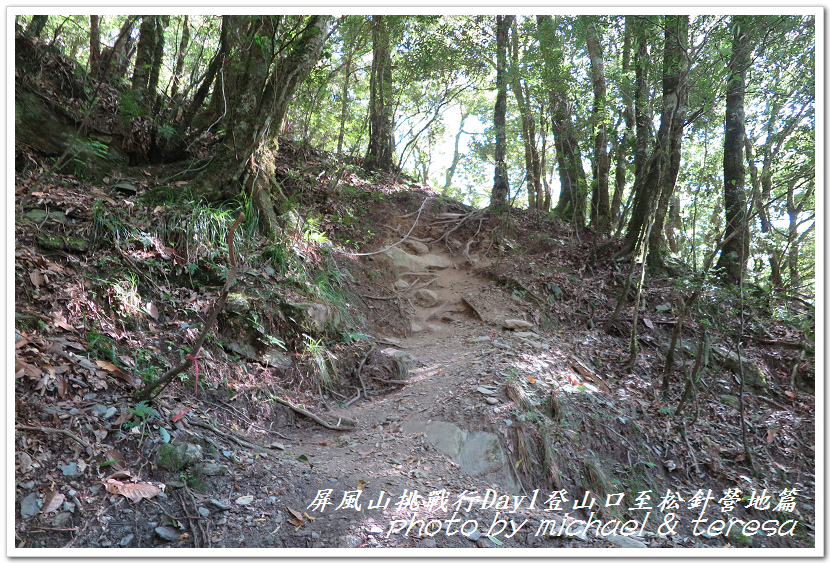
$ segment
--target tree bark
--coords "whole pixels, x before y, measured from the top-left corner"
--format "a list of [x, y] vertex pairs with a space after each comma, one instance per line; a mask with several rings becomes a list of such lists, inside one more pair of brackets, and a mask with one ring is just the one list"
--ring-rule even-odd
[[318, 60], [328, 33], [330, 18], [326, 16], [312, 16], [299, 21], [300, 32], [291, 36], [291, 40], [278, 52], [263, 48], [254, 38], [276, 45], [282, 38], [281, 16], [231, 16], [230, 28], [239, 34], [239, 40], [234, 42], [235, 49], [226, 68], [228, 80], [235, 95], [228, 99], [229, 111], [224, 120], [226, 134], [214, 160], [191, 184], [193, 195], [211, 200], [228, 200], [243, 194], [249, 197], [259, 210], [261, 229], [266, 236], [273, 238], [279, 233], [274, 203], [281, 206], [284, 202], [284, 196], [274, 179], [276, 175], [274, 157], [278, 149], [278, 133], [286, 112], [296, 90]]
[[26, 29], [25, 33], [33, 37], [41, 38], [40, 37], [48, 20], [48, 15], [34, 15], [31, 20]]
[[349, 86], [352, 70], [352, 63], [353, 51], [349, 50], [346, 55], [346, 61], [344, 71], [343, 83], [341, 90], [341, 111], [337, 147], [337, 154], [342, 154], [343, 142], [345, 134], [345, 128], [349, 115]]
[[665, 40], [663, 70], [663, 93], [661, 121], [654, 148], [644, 167], [643, 176], [635, 181], [633, 211], [627, 228], [625, 253], [632, 253], [638, 246], [638, 241], [649, 232], [648, 253], [649, 267], [660, 269], [663, 263], [663, 236], [662, 229], [679, 170], [682, 135], [687, 108], [688, 60], [686, 52], [688, 37], [688, 16], [665, 16]]
[[134, 71], [132, 76], [131, 89], [134, 100], [143, 108], [149, 107], [149, 81], [153, 63], [156, 39], [156, 16], [142, 16], [142, 21], [139, 30], [139, 36]]
[[609, 185], [610, 160], [607, 148], [607, 122], [608, 118], [606, 106], [606, 85], [603, 54], [600, 39], [600, 35], [595, 24], [591, 23], [588, 27], [586, 40], [589, 56], [591, 60], [591, 76], [594, 94], [593, 122], [594, 132], [593, 190], [591, 204], [591, 224], [601, 233], [607, 233], [610, 228]]
[[101, 53], [100, 42], [100, 16], [96, 15], [90, 15], [90, 24], [89, 41], [90, 45], [89, 64], [89, 71], [91, 76], [97, 78], [99, 74], [99, 69]]
[[371, 17], [373, 22], [373, 57], [370, 81], [369, 126], [369, 144], [365, 163], [367, 168], [388, 171], [394, 171], [396, 167], [394, 163], [394, 134], [391, 45], [388, 16], [376, 15]]
[[112, 47], [106, 47], [102, 50], [99, 68], [99, 79], [103, 80], [108, 76], [125, 77], [134, 48], [134, 41], [132, 35], [138, 16], [127, 16], [119, 31], [118, 37]]
[[445, 196], [448, 192], [449, 188], [451, 187], [453, 178], [457, 167], [461, 159], [461, 155], [459, 151], [459, 147], [461, 135], [464, 133], [463, 129], [465, 121], [469, 115], [469, 111], [463, 109], [457, 134], [455, 136], [453, 158], [450, 165], [446, 171], [445, 180], [445, 184], [442, 190]]
[[634, 107], [635, 135], [634, 161], [635, 167], [635, 181], [642, 180], [649, 154], [649, 147], [652, 141], [652, 133], [651, 129], [652, 115], [649, 102], [649, 88], [648, 69], [650, 55], [648, 51], [649, 41], [648, 33], [649, 27], [648, 21], [640, 16], [626, 17], [626, 27], [631, 24], [632, 32], [636, 49], [636, 53], [634, 65], [635, 69]]
[[181, 38], [178, 49], [170, 94], [170, 98], [175, 99], [178, 93], [179, 83], [181, 79], [184, 67], [185, 59], [190, 37], [190, 29], [188, 19], [188, 15], [184, 15]]
[[512, 67], [509, 73], [511, 88], [518, 105], [521, 119], [523, 143], [525, 151], [525, 161], [528, 205], [529, 209], [541, 209], [544, 201], [541, 179], [542, 174], [540, 157], [536, 144], [536, 128], [534, 118], [524, 94], [524, 90], [519, 73], [519, 63], [518, 30], [514, 20], [512, 39], [512, 54], [511, 61]]
[[724, 173], [723, 193], [726, 223], [724, 234], [726, 238], [716, 268], [721, 271], [726, 281], [736, 284], [740, 282], [744, 274], [749, 251], [749, 231], [745, 182], [744, 150], [746, 142], [744, 105], [746, 73], [751, 63], [750, 57], [752, 49], [749, 32], [753, 22], [752, 16], [732, 16], [732, 53], [728, 64], [723, 161]]
[[568, 73], [564, 71], [564, 54], [562, 42], [558, 39], [552, 17], [548, 15], [537, 16], [537, 27], [539, 34], [539, 42], [545, 64], [543, 76], [550, 90], [551, 122], [554, 137], [560, 181], [560, 195], [554, 212], [567, 221], [571, 222], [578, 230], [585, 226], [587, 194], [587, 182], [582, 164], [581, 153], [573, 126], [567, 91], [567, 85], [571, 82]]
[[507, 53], [508, 31], [514, 16], [508, 16], [496, 15], [497, 71], [496, 83], [497, 93], [494, 111], [495, 147], [495, 166], [494, 183], [490, 200], [490, 207], [496, 211], [502, 211], [508, 206], [509, 184], [506, 160], [506, 115], [507, 93]]
[[154, 118], [161, 109], [161, 96], [157, 93], [161, 67], [163, 63], [164, 53], [164, 30], [169, 23], [169, 16], [165, 15], [156, 17], [155, 38], [153, 54], [153, 62], [148, 81], [147, 96], [149, 106], [152, 102], [153, 109], [152, 114]]

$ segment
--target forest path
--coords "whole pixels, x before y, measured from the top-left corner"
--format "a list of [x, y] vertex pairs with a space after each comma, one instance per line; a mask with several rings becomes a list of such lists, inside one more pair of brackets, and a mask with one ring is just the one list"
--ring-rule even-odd
[[[433, 244], [431, 249], [416, 241], [405, 241], [403, 248], [388, 250], [397, 279], [394, 287], [410, 317], [413, 332], [396, 346], [379, 345], [384, 352], [410, 364], [407, 379], [399, 391], [361, 401], [347, 409], [336, 409], [329, 413], [357, 420], [357, 429], [347, 434], [320, 429], [316, 435], [306, 438], [306, 444], [319, 443], [312, 462], [335, 490], [334, 498], [342, 497], [341, 489], [362, 489], [364, 499], [378, 500], [382, 490], [392, 501], [384, 516], [369, 521], [387, 531], [397, 511], [392, 508], [404, 492], [417, 490], [424, 499], [435, 491], [446, 490], [452, 503], [465, 491], [497, 490], [499, 494], [524, 495], [510, 457], [503, 447], [511, 406], [501, 389], [522, 344], [529, 344], [532, 312], [528, 305], [506, 294], [481, 272], [489, 264], [479, 256], [452, 256], [445, 245]], [[438, 547], [450, 542], [456, 547], [472, 547], [479, 536], [455, 538], [442, 535]], [[507, 319], [526, 322], [516, 333], [503, 328]], [[479, 513], [478, 521], [493, 520], [493, 510]], [[402, 545], [392, 536], [386, 546]]]

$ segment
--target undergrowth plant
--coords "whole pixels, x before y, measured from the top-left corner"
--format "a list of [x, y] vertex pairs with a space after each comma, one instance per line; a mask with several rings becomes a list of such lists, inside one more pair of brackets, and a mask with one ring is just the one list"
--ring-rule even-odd
[[315, 369], [315, 383], [317, 383], [324, 389], [329, 389], [339, 380], [339, 376], [337, 372], [335, 362], [337, 358], [326, 347], [322, 338], [316, 339], [306, 334], [303, 334], [305, 351], [310, 355], [311, 361]]

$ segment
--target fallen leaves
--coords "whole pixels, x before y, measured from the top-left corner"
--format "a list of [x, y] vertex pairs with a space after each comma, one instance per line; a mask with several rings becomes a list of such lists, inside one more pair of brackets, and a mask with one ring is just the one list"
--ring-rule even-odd
[[66, 496], [56, 491], [51, 491], [45, 495], [41, 512], [45, 514], [56, 511], [62, 506]]
[[158, 487], [150, 483], [125, 483], [113, 478], [106, 480], [105, 485], [107, 491], [111, 494], [119, 494], [126, 497], [136, 503], [145, 498], [152, 498], [156, 496], [161, 492]]
[[102, 360], [96, 360], [96, 364], [101, 368], [105, 370], [111, 374], [115, 377], [124, 381], [129, 385], [134, 387], [135, 385], [132, 376], [123, 371], [118, 367], [110, 362]]

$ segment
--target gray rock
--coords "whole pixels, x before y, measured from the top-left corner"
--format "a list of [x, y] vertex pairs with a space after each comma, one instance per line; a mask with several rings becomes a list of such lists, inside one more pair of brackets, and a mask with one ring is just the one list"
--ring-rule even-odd
[[403, 244], [416, 255], [421, 256], [429, 254], [429, 247], [425, 244], [415, 240], [407, 239]]
[[422, 332], [423, 328], [419, 325], [415, 323], [411, 323], [411, 333], [416, 334]]
[[225, 306], [226, 311], [240, 315], [247, 313], [250, 309], [250, 302], [247, 296], [240, 293], [229, 293]]
[[198, 510], [199, 515], [203, 517], [209, 517], [211, 513], [210, 510], [205, 507], [198, 507], [197, 512]]
[[471, 540], [471, 541], [475, 542], [481, 538], [483, 536], [482, 535], [477, 529], [472, 532], [471, 533], [466, 535], [467, 539]]
[[193, 467], [193, 472], [206, 476], [216, 476], [225, 474], [228, 472], [229, 466], [210, 462], [209, 463], [197, 464]]
[[606, 535], [606, 539], [622, 548], [647, 548], [648, 546], [644, 543], [638, 540], [632, 538], [629, 536], [615, 534], [607, 536]]
[[261, 358], [263, 363], [284, 370], [289, 369], [293, 364], [293, 360], [284, 353], [278, 350], [272, 349], [266, 349], [262, 354]]
[[482, 337], [478, 337], [471, 340], [472, 343], [474, 343], [489, 342], [492, 338], [488, 336], [484, 336]]
[[478, 386], [476, 390], [480, 393], [486, 395], [495, 395], [497, 392], [493, 389], [482, 386]]
[[21, 500], [21, 507], [20, 509], [22, 518], [26, 519], [33, 516], [39, 512], [41, 505], [41, 501], [39, 500], [39, 496], [37, 492], [32, 492]]
[[81, 476], [83, 473], [79, 471], [76, 462], [71, 462], [64, 465], [59, 465], [59, 469], [60, 468], [64, 476], [68, 476], [72, 477], [77, 476]]
[[104, 419], [108, 419], [115, 415], [117, 412], [117, 408], [113, 406], [112, 406], [107, 409], [103, 416]]
[[485, 400], [488, 403], [492, 405], [494, 405], [499, 404], [499, 400], [493, 397], [486, 397]]
[[91, 407], [91, 413], [96, 416], [103, 415], [107, 412], [108, 408], [107, 406], [100, 404], [96, 404]]
[[426, 538], [419, 543], [419, 547], [426, 548], [436, 548], [437, 544], [435, 540], [431, 538]]
[[164, 526], [160, 526], [155, 528], [156, 534], [161, 538], [166, 541], [174, 541], [178, 539], [180, 535], [176, 530], [170, 527]]
[[362, 540], [360, 537], [352, 535], [346, 535], [339, 537], [336, 543], [336, 547], [343, 548], [355, 548], [362, 544]]
[[130, 533], [121, 539], [118, 544], [121, 547], [127, 547], [131, 543], [134, 538], [134, 534]]
[[530, 329], [533, 325], [532, 323], [519, 319], [505, 319], [503, 322], [503, 327], [507, 329], [520, 330]]
[[420, 256], [410, 254], [397, 247], [393, 247], [384, 252], [392, 261], [393, 265], [397, 268], [413, 271], [423, 271], [431, 268], [436, 269], [444, 269], [452, 266], [452, 262], [446, 257], [433, 254], [427, 254]]
[[426, 307], [432, 307], [436, 305], [439, 300], [438, 295], [434, 291], [424, 288], [415, 291], [415, 297], [418, 301], [421, 306]]
[[229, 510], [232, 508], [231, 505], [215, 499], [210, 499], [208, 502], [217, 509], [225, 511], [225, 510]]
[[404, 291], [408, 289], [409, 287], [409, 283], [403, 279], [399, 279], [394, 285], [395, 289], [399, 291]]

